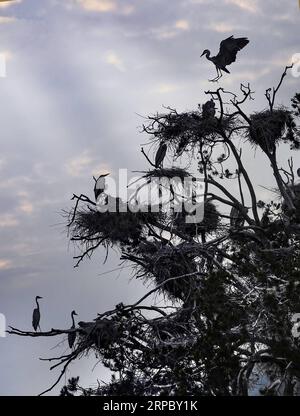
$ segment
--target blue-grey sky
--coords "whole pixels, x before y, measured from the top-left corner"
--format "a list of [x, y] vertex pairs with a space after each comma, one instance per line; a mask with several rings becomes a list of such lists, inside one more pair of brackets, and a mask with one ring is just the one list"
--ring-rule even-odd
[[[74, 248], [68, 242], [60, 210], [71, 207], [72, 192], [92, 194], [92, 175], [107, 171], [115, 172], [120, 168], [135, 170], [146, 168], [138, 146], [148, 138], [138, 132], [143, 120], [139, 115], [147, 115], [162, 110], [162, 105], [169, 105], [180, 110], [193, 109], [206, 98], [203, 92], [213, 86], [206, 81], [216, 75], [213, 66], [200, 56], [204, 48], [217, 53], [220, 40], [232, 35], [249, 37], [250, 42], [230, 68], [231, 74], [223, 77], [220, 85], [236, 91], [240, 82], [250, 82], [257, 98], [251, 105], [254, 110], [266, 105], [263, 94], [265, 89], [276, 84], [285, 65], [290, 63], [293, 55], [300, 52], [299, 35], [300, 10], [297, 0], [142, 0], [17, 0], [0, 6], [0, 54], [5, 56], [8, 75], [0, 80], [0, 313], [6, 314], [7, 324], [30, 329], [35, 295], [43, 295], [41, 329], [70, 325], [70, 311], [75, 308], [81, 320], [88, 320], [121, 301], [131, 302], [147, 290], [138, 282], [129, 279], [129, 270], [98, 276], [103, 272], [118, 266], [117, 255], [112, 252], [107, 263], [102, 265], [105, 254], [101, 249], [92, 260], [81, 264], [80, 269], [73, 269]], [[0, 395], [20, 395], [37, 394], [55, 381], [56, 373], [49, 373], [47, 364], [37, 358], [62, 354], [67, 347], [66, 343], [53, 349], [59, 340], [30, 339], [10, 336], [0, 339]], [[99, 366], [91, 373], [95, 361], [84, 360], [71, 367], [68, 376], [82, 374], [82, 384], [89, 384], [108, 375]], [[245, 157], [255, 184], [272, 184], [271, 174], [264, 169], [263, 157], [252, 152]], [[299, 88], [299, 79], [289, 74], [277, 98], [285, 105]]]

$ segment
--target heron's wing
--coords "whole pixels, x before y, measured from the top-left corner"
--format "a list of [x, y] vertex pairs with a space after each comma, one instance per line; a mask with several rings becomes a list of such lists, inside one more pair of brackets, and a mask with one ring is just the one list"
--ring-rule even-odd
[[235, 39], [233, 35], [228, 38], [224, 40], [220, 43], [220, 49], [218, 54], [215, 58], [219, 66], [225, 66], [235, 62], [237, 53], [239, 51], [246, 46], [249, 42], [249, 41], [246, 37], [241, 38], [237, 38]]

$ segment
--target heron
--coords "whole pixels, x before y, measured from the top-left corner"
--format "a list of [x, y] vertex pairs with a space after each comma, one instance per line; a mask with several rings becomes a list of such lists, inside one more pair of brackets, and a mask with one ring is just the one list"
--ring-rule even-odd
[[202, 109], [202, 114], [203, 118], [211, 118], [215, 116], [216, 111], [215, 107], [216, 107], [215, 103], [213, 99], [210, 99], [210, 100], [203, 104]]
[[38, 327], [41, 332], [40, 324], [39, 326], [40, 318], [40, 310], [39, 306], [38, 299], [42, 299], [42, 297], [40, 296], [36, 296], [35, 301], [36, 301], [37, 307], [33, 310], [32, 325], [36, 332]]
[[201, 56], [205, 55], [208, 60], [214, 63], [217, 71], [217, 76], [213, 79], [208, 81], [215, 82], [217, 81], [223, 76], [222, 71], [230, 73], [226, 66], [236, 61], [237, 52], [244, 48], [250, 41], [245, 37], [240, 38], [236, 38], [235, 39], [233, 35], [220, 42], [220, 48], [218, 54], [215, 56], [210, 57], [210, 51], [207, 49], [204, 50]]
[[164, 159], [166, 155], [167, 150], [167, 146], [165, 143], [161, 143], [157, 151], [155, 158], [155, 167], [158, 168], [162, 167], [162, 164]]
[[[235, 207], [232, 207], [230, 214], [230, 226], [235, 228], [242, 227], [244, 226], [245, 220], [243, 215], [240, 209], [238, 209], [234, 206]], [[243, 207], [242, 211], [246, 214], [248, 213], [248, 208], [244, 207]]]
[[186, 138], [185, 136], [181, 138], [177, 148], [176, 153], [177, 157], [181, 156], [183, 153], [185, 148], [188, 143], [188, 141], [187, 136]]
[[[68, 343], [71, 350], [73, 346], [76, 339], [76, 332], [74, 331], [69, 333], [68, 334]], [[74, 315], [78, 316], [74, 309], [71, 313], [72, 325], [70, 329], [75, 329], [75, 324]]]
[[94, 192], [96, 202], [98, 198], [102, 193], [103, 193], [106, 187], [105, 180], [104, 178], [110, 174], [111, 173], [107, 173], [105, 174], [101, 174], [97, 180], [94, 176], [93, 178], [95, 181]]

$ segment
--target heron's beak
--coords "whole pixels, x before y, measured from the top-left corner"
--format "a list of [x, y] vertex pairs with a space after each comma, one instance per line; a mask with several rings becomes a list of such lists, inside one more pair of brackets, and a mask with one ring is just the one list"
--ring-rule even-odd
[[205, 54], [205, 50], [200, 56], [201, 57]]

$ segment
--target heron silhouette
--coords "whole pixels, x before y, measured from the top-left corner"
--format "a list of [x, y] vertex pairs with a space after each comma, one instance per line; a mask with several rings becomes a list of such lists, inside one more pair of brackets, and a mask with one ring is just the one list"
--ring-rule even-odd
[[163, 163], [163, 161], [166, 155], [167, 150], [167, 146], [165, 143], [161, 143], [157, 151], [155, 158], [155, 168], [161, 168]]
[[217, 71], [217, 75], [214, 79], [208, 80], [212, 82], [216, 82], [223, 76], [222, 71], [227, 73], [231, 72], [225, 67], [236, 61], [237, 52], [244, 48], [250, 41], [245, 37], [240, 38], [236, 38], [232, 35], [220, 43], [220, 48], [218, 54], [215, 56], [210, 56], [211, 52], [207, 49], [204, 50], [201, 56], [205, 55], [208, 60], [214, 63]]
[[[230, 213], [230, 226], [236, 228], [243, 227], [244, 223], [245, 223], [245, 219], [242, 212], [240, 210], [233, 206]], [[242, 210], [246, 215], [248, 213], [248, 209], [247, 207], [243, 207]]]
[[95, 199], [97, 202], [98, 197], [105, 191], [106, 185], [105, 181], [105, 177], [109, 175], [111, 173], [105, 173], [107, 174], [102, 174], [97, 178], [93, 177], [93, 178], [95, 182], [94, 191]]
[[211, 118], [215, 116], [216, 111], [216, 107], [215, 103], [213, 99], [211, 99], [202, 105], [202, 117], [205, 119]]
[[36, 296], [35, 301], [36, 301], [37, 307], [33, 310], [32, 325], [35, 331], [39, 328], [40, 332], [41, 331], [40, 324], [39, 326], [40, 318], [40, 310], [39, 306], [38, 299], [42, 299], [42, 297], [38, 296]]
[[[74, 331], [69, 333], [68, 334], [68, 343], [70, 348], [72, 349], [73, 346], [76, 339], [76, 332]], [[78, 315], [77, 314], [74, 309], [71, 314], [72, 322], [71, 330], [75, 328], [75, 324], [74, 315]]]

